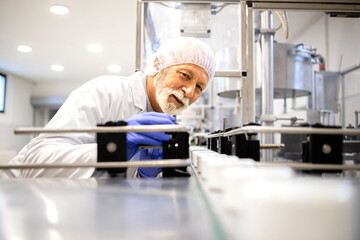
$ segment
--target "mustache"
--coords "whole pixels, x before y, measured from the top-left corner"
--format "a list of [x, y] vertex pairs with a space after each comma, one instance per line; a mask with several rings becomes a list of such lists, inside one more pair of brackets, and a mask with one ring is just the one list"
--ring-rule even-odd
[[185, 95], [181, 90], [177, 90], [169, 89], [171, 91], [170, 93], [172, 94], [179, 100], [185, 105], [183, 106], [189, 106], [189, 98], [185, 97]]

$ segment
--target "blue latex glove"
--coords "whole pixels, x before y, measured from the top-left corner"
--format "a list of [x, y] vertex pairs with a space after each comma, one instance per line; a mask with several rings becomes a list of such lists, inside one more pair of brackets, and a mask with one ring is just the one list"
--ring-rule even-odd
[[[140, 155], [140, 160], [142, 159], [146, 160], [146, 159], [150, 160], [150, 159], [154, 160], [155, 159], [162, 159], [162, 149], [148, 149], [146, 150], [141, 150]], [[162, 168], [148, 168], [144, 167], [142, 168], [138, 168], [138, 170], [139, 174], [143, 177], [150, 178], [155, 178], [162, 170]]]
[[[127, 145], [128, 159], [131, 159], [138, 149], [138, 145], [148, 145], [161, 146], [163, 141], [167, 141], [170, 140], [170, 136], [163, 132], [139, 132], [141, 133], [133, 132], [127, 132]], [[148, 125], [169, 124], [174, 124], [175, 118], [170, 115], [164, 113], [150, 112], [139, 114], [133, 116], [127, 121], [128, 125]]]

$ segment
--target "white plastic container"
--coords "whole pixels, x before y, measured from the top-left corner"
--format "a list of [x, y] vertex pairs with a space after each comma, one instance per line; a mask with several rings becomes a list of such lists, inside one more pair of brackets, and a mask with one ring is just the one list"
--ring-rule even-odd
[[244, 192], [244, 185], [257, 181], [262, 181], [271, 183], [277, 181], [286, 181], [296, 176], [294, 171], [287, 167], [254, 167], [252, 168], [236, 167], [224, 169], [221, 173], [223, 181], [223, 198], [225, 206], [230, 209], [235, 210], [241, 211], [241, 209], [244, 205], [242, 204]]
[[198, 157], [199, 153], [201, 153], [205, 152], [205, 153], [209, 152], [213, 153], [215, 152], [204, 147], [194, 146], [195, 147], [190, 147], [189, 152], [190, 152], [189, 157], [190, 155], [190, 159], [194, 167], [197, 167], [197, 155]]
[[241, 159], [235, 156], [227, 156], [222, 159], [222, 160], [215, 163], [216, 162], [211, 162], [207, 165], [206, 170], [207, 177], [206, 175], [206, 177], [208, 181], [207, 182], [210, 189], [223, 191], [224, 187], [226, 184], [224, 180], [224, 176], [223, 172], [227, 170], [228, 169], [235, 169], [233, 168], [240, 169], [247, 169], [250, 167], [254, 167], [255, 165], [255, 161], [251, 159]]
[[204, 166], [205, 166], [207, 161], [216, 161], [220, 159], [225, 155], [218, 154], [220, 153], [215, 152], [211, 151], [213, 152], [200, 153], [197, 157], [197, 167], [198, 171], [202, 176], [203, 174]]
[[353, 208], [355, 200], [355, 196], [353, 188], [351, 184], [341, 179], [334, 180], [297, 178], [292, 180], [284, 181], [266, 182], [262, 181], [254, 182], [244, 185], [244, 193], [241, 202], [244, 206], [239, 223], [239, 231], [241, 239], [254, 240], [266, 239], [269, 240], [286, 240], [290, 239], [295, 240], [327, 240], [350, 239], [360, 239], [356, 235], [356, 230], [358, 227], [358, 211]]

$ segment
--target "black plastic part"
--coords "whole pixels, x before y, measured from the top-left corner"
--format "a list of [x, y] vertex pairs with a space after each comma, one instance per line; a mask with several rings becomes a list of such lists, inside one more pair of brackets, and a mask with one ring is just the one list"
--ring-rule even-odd
[[214, 138], [211, 138], [210, 141], [210, 150], [217, 152], [218, 152], [218, 140], [215, 136]]
[[[208, 144], [207, 147], [209, 149], [216, 152], [219, 152], [220, 145], [219, 141], [219, 137], [210, 137], [209, 139], [208, 137], [207, 144]], [[215, 131], [210, 134], [216, 134], [222, 132], [221, 130], [217, 130], [219, 131]]]
[[218, 152], [221, 154], [231, 155], [232, 153], [232, 143], [231, 138], [227, 137], [220, 137], [218, 141], [219, 141], [219, 147]]
[[251, 158], [255, 160], [256, 161], [260, 161], [260, 144], [259, 140], [247, 140], [245, 134], [239, 134], [231, 137], [232, 141], [232, 155], [236, 155], [240, 158]]
[[[126, 133], [97, 133], [97, 156], [98, 162], [112, 162], [127, 161], [127, 148]], [[103, 170], [108, 171], [111, 177], [116, 177], [120, 175], [125, 177], [126, 168], [100, 168], [97, 170]], [[122, 121], [116, 122], [108, 122], [103, 125], [98, 124], [97, 126], [107, 127], [118, 126], [126, 126], [128, 122]]]
[[[342, 164], [343, 162], [342, 158], [343, 146], [343, 135], [331, 135], [309, 134], [307, 141], [303, 141], [303, 148], [302, 161], [306, 163], [323, 164]], [[305, 171], [311, 173], [320, 173], [325, 172], [340, 173], [342, 170], [313, 170], [311, 171]], [[317, 123], [312, 125], [312, 127], [317, 128], [342, 128], [339, 126], [325, 126]], [[324, 149], [327, 148], [327, 151]]]
[[[168, 141], [163, 142], [163, 159], [185, 159], [189, 158], [189, 133], [185, 132], [172, 132], [167, 134], [171, 135], [171, 139]], [[163, 168], [163, 177], [189, 177], [190, 175], [187, 171], [187, 167], [176, 167], [174, 168]]]

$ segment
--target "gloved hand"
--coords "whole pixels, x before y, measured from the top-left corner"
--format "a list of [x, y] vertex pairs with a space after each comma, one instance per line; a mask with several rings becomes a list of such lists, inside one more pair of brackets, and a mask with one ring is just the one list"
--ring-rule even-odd
[[[143, 160], [148, 160], [153, 159], [151, 160], [158, 159], [162, 159], [162, 149], [148, 149], [144, 150], [141, 150], [140, 155], [140, 160], [145, 159]], [[138, 168], [138, 170], [139, 174], [143, 177], [150, 178], [155, 178], [162, 170], [162, 168], [157, 167], [149, 168], [145, 167], [142, 167]]]
[[[170, 136], [163, 132], [127, 132], [127, 145], [128, 159], [130, 160], [136, 152], [138, 148], [138, 145], [148, 145], [161, 146], [163, 141], [167, 141], [170, 140]], [[174, 124], [175, 118], [170, 115], [164, 113], [150, 112], [139, 114], [133, 116], [127, 121], [128, 125], [148, 125], [169, 124]]]

